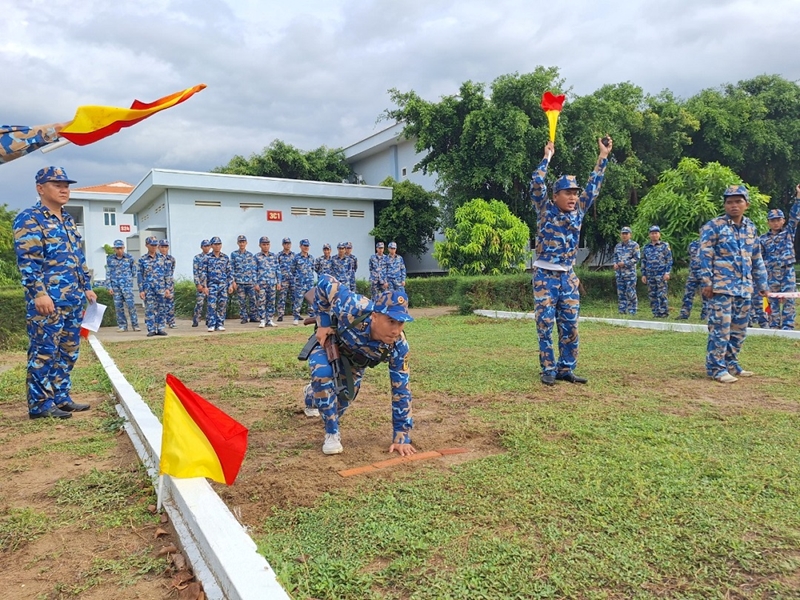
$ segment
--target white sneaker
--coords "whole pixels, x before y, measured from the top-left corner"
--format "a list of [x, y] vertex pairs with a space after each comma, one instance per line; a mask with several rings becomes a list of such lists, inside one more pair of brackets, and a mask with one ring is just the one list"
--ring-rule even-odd
[[225, 327], [221, 325], [217, 327], [217, 331], [225, 331]]
[[339, 432], [334, 434], [326, 434], [322, 449], [323, 454], [329, 455], [338, 454], [343, 452], [343, 447], [340, 440], [340, 436]]
[[277, 327], [276, 323], [271, 319], [267, 322], [267, 326], [272, 327]]
[[320, 415], [319, 411], [317, 408], [305, 406], [304, 411], [305, 416], [312, 418], [315, 417], [319, 417]]
[[298, 326], [301, 324], [300, 320], [294, 318], [293, 325]]
[[213, 327], [208, 327], [207, 330], [209, 332], [214, 332], [215, 330], [215, 328]]
[[736, 374], [736, 376], [741, 377], [745, 377], [745, 378], [754, 376], [754, 371], [742, 370]]
[[261, 319], [259, 324], [259, 328], [263, 328], [267, 325], [266, 324], [265, 320]]
[[312, 387], [310, 383], [304, 387], [301, 397], [301, 400], [304, 404], [304, 414], [308, 417], [319, 417], [320, 415], [318, 408], [305, 404], [306, 398], [312, 394]]
[[726, 373], [719, 377], [715, 378], [716, 381], [722, 383], [734, 383], [738, 381], [739, 380], [735, 377], [726, 372]]

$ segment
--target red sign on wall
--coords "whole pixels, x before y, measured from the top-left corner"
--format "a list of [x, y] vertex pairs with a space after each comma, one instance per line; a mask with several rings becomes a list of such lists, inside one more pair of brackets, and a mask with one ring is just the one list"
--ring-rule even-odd
[[122, 224], [119, 227], [120, 232], [129, 232], [131, 231], [131, 227], [130, 225]]
[[268, 210], [266, 214], [267, 214], [267, 221], [282, 221], [282, 211], [274, 211]]

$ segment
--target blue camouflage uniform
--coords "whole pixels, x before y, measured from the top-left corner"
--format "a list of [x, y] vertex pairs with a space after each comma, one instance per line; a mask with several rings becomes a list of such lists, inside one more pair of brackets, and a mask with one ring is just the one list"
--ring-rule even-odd
[[[208, 291], [208, 300], [206, 324], [209, 329], [221, 330], [224, 326], [227, 311], [228, 291], [233, 282], [233, 274], [230, 258], [224, 253], [215, 254], [213, 250], [206, 257], [204, 265], [204, 278]], [[212, 244], [219, 243], [219, 237], [215, 236], [210, 240]]]
[[58, 140], [59, 136], [54, 125], [43, 125], [30, 127], [26, 126], [0, 125], [0, 164], [6, 163], [30, 153]]
[[[304, 294], [314, 286], [314, 257], [310, 254], [303, 255], [302, 251], [294, 256], [291, 269], [293, 296], [293, 316], [294, 320], [300, 320]], [[301, 240], [301, 248], [308, 248], [308, 240]], [[309, 306], [309, 316], [314, 317], [313, 307]]]
[[[246, 250], [242, 251], [237, 249], [231, 253], [230, 257], [233, 273], [233, 279], [235, 284], [239, 307], [239, 317], [242, 323], [253, 322], [258, 320], [257, 296], [255, 291], [257, 266], [254, 254]], [[246, 236], [239, 235], [236, 242], [247, 242]]]
[[203, 308], [207, 300], [206, 289], [206, 284], [204, 278], [205, 274], [204, 265], [205, 259], [208, 254], [206, 249], [210, 249], [210, 244], [209, 240], [202, 240], [201, 245], [202, 252], [193, 257], [193, 278], [196, 289], [196, 298], [195, 307], [193, 313], [192, 326], [197, 327], [202, 316]]
[[[388, 344], [370, 339], [372, 312], [385, 312], [399, 320], [412, 320], [410, 316], [401, 316], [391, 312], [400, 304], [408, 305], [404, 292], [385, 293], [377, 305], [367, 298], [352, 292], [327, 274], [321, 278], [315, 289], [314, 308], [319, 326], [334, 327], [338, 333], [340, 354], [348, 358], [353, 378], [354, 399], [358, 392], [363, 374], [368, 361], [375, 363], [388, 362], [392, 401], [392, 443], [411, 444], [410, 434], [413, 424], [411, 411], [412, 400], [409, 384], [408, 354], [409, 347], [404, 334], [395, 342]], [[344, 373], [339, 382], [334, 382], [333, 371], [322, 346], [316, 345], [309, 355], [309, 365], [311, 373], [311, 388], [305, 399], [307, 405], [319, 408], [326, 434], [339, 434], [339, 420], [349, 406], [349, 401], [341, 394], [337, 397], [336, 386], [345, 386]]]
[[[262, 322], [272, 322], [275, 311], [276, 291], [277, 285], [282, 284], [281, 272], [279, 266], [277, 256], [272, 252], [265, 253], [261, 251], [255, 255], [257, 268], [256, 271], [256, 281], [258, 288], [257, 297], [258, 301], [259, 317]], [[269, 242], [269, 237], [262, 237], [259, 243]]]
[[[276, 311], [278, 315], [278, 320], [282, 322], [286, 307], [286, 301], [288, 297], [293, 303], [293, 291], [292, 264], [296, 255], [292, 250], [287, 251], [283, 250], [277, 254], [281, 275], [282, 284], [278, 294]], [[290, 243], [290, 238], [284, 238], [282, 243]]]
[[[769, 292], [797, 292], [796, 277], [794, 266], [796, 262], [795, 251], [795, 238], [800, 218], [800, 197], [796, 197], [790, 210], [789, 217], [782, 230], [776, 233], [769, 231], [760, 237], [763, 258], [767, 271]], [[770, 302], [771, 315], [769, 324], [770, 328], [789, 330], [794, 329], [795, 323], [796, 304], [794, 298], [779, 299], [771, 297]], [[779, 210], [772, 210], [768, 215], [768, 219], [783, 218], [783, 212]]]
[[[130, 254], [125, 253], [120, 258], [115, 253], [106, 257], [106, 280], [113, 293], [118, 329], [127, 330], [128, 326], [125, 310], [126, 306], [130, 315], [131, 327], [135, 330], [139, 330], [138, 317], [134, 302], [133, 283], [137, 276], [136, 262]], [[113, 248], [124, 248], [123, 240], [116, 240]]]
[[[616, 269], [615, 274], [618, 296], [618, 308], [619, 314], [625, 314], [636, 315], [638, 308], [638, 298], [636, 289], [637, 267], [640, 260], [640, 248], [638, 243], [632, 240], [625, 242], [618, 242], [614, 250], [614, 264], [621, 263], [622, 267]], [[622, 233], [630, 233], [630, 228], [624, 228]]]
[[351, 241], [346, 242], [346, 249], [347, 251], [346, 256], [349, 262], [349, 267], [348, 271], [349, 277], [348, 284], [351, 291], [356, 293], [356, 274], [358, 267], [358, 260], [356, 256], [352, 254], [352, 250], [353, 246]]
[[[163, 253], [167, 279], [167, 288], [170, 293], [168, 298], [165, 298], [165, 303], [166, 311], [165, 318], [167, 325], [171, 328], [176, 328], [175, 313], [175, 286], [174, 275], [176, 263], [175, 257], [168, 253]], [[159, 248], [169, 248], [169, 242], [164, 239], [159, 241]]]
[[[737, 359], [745, 337], [752, 295], [767, 289], [767, 279], [756, 228], [750, 218], [744, 217], [738, 227], [729, 216], [724, 215], [708, 221], [701, 230], [700, 243], [700, 275], [703, 288], [712, 287], [714, 295], [709, 301], [708, 339], [706, 362], [707, 374], [716, 380], [726, 374], [737, 376], [742, 370]], [[730, 186], [724, 196], [741, 195], [748, 199], [747, 189], [743, 186]]]
[[[26, 390], [29, 413], [31, 417], [48, 413], [56, 406], [69, 404], [71, 384], [70, 373], [79, 356], [80, 328], [86, 291], [92, 290], [87, 264], [81, 246], [81, 237], [73, 219], [65, 210], [60, 217], [38, 201], [33, 207], [21, 211], [14, 219], [13, 228], [15, 253], [25, 292], [27, 331], [29, 338]], [[49, 181], [66, 181], [73, 184], [62, 168], [51, 167], [38, 171], [36, 178], [37, 184]], [[35, 299], [48, 296], [52, 298], [55, 310], [52, 314], [45, 316], [36, 312]]]
[[[341, 283], [347, 283], [349, 278], [349, 271], [350, 263], [349, 259], [344, 252], [341, 257], [337, 252], [337, 255], [331, 258], [331, 275]], [[339, 243], [337, 246], [337, 250], [343, 250], [347, 247], [345, 243]]]
[[[549, 159], [545, 158], [533, 173], [530, 188], [533, 207], [537, 215], [536, 259], [532, 281], [539, 347], [539, 358], [543, 376], [569, 375], [576, 367], [579, 347], [578, 320], [580, 303], [579, 280], [573, 269], [576, 257], [582, 223], [586, 213], [599, 194], [607, 164], [607, 158], [599, 158], [579, 199], [575, 211], [563, 212], [547, 197], [545, 182]], [[563, 189], [579, 188], [574, 176], [561, 176], [554, 186], [554, 193]], [[558, 325], [559, 359], [555, 359], [552, 340], [552, 331], [554, 323]]]
[[[406, 267], [402, 256], [395, 254], [395, 256], [388, 255], [386, 259], [386, 279], [389, 284], [389, 290], [396, 290], [403, 289], [406, 281]], [[393, 242], [389, 242], [389, 249], [396, 249], [396, 244]]]
[[[170, 280], [164, 255], [156, 251], [154, 257], [147, 253], [140, 257], [138, 264], [138, 286], [140, 293], [144, 293], [145, 315], [145, 322], [148, 334], [154, 334], [166, 331], [168, 307], [166, 296], [169, 290]], [[154, 238], [147, 238], [146, 245], [156, 246], [159, 242]]]
[[[369, 273], [371, 293], [371, 297], [374, 301], [381, 294], [388, 289], [387, 272], [387, 264], [388, 255], [375, 253], [369, 258]], [[382, 241], [376, 244], [376, 249], [385, 247]]]
[[333, 275], [333, 257], [324, 257], [324, 251], [331, 249], [329, 244], [324, 244], [323, 247], [323, 255], [316, 258], [314, 262], [314, 270], [318, 277], [326, 274]]
[[650, 242], [643, 247], [641, 260], [642, 274], [646, 279], [651, 309], [655, 317], [668, 317], [667, 289], [668, 285], [663, 276], [670, 274], [673, 262], [671, 248], [667, 242], [660, 240], [655, 243]]
[[[700, 270], [700, 259], [699, 255], [700, 245], [700, 240], [698, 239], [691, 242], [688, 247], [689, 261], [689, 273], [687, 277], [685, 292], [682, 303], [679, 319], [688, 319], [692, 310], [695, 294], [699, 293], [701, 285]], [[708, 301], [701, 296], [702, 303], [701, 314], [701, 320], [706, 321], [708, 317]]]

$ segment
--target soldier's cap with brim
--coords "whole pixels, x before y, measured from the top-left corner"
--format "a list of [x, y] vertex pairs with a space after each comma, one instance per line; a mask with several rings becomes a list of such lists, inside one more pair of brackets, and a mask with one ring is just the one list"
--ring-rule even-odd
[[397, 246], [396, 242], [391, 242], [388, 244], [388, 248], [392, 249], [396, 249], [397, 247]]
[[155, 236], [150, 236], [145, 239], [145, 244], [148, 246], [158, 246], [158, 240]]
[[348, 249], [352, 249], [353, 247], [353, 246], [352, 242], [348, 241], [347, 243], [346, 241], [346, 248]]
[[160, 240], [158, 245], [161, 247], [169, 247], [170, 245], [168, 240], [167, 239], [164, 239]]
[[323, 245], [323, 250], [329, 250], [331, 249], [331, 245], [326, 243], [326, 244]]
[[300, 242], [300, 246], [310, 246], [310, 243], [308, 239], [302, 239]]
[[385, 314], [397, 321], [403, 322], [414, 321], [413, 317], [408, 312], [408, 297], [403, 290], [385, 291], [378, 297], [374, 303], [374, 312]]
[[210, 243], [211, 245], [220, 244], [222, 243], [220, 237], [216, 236], [214, 236], [210, 239]]
[[201, 248], [203, 247], [207, 247], [211, 245], [211, 243], [209, 240], [205, 239], [201, 241]]
[[282, 241], [283, 244], [291, 243], [291, 239], [288, 237], [284, 237]]
[[35, 178], [36, 184], [43, 184], [48, 182], [63, 181], [73, 185], [76, 181], [69, 178], [63, 167], [50, 166], [40, 169], [37, 173]]
[[553, 187], [553, 192], [554, 194], [564, 190], [573, 189], [581, 190], [581, 188], [577, 181], [575, 176], [569, 175], [564, 175], [557, 179]]
[[246, 242], [247, 240], [247, 239], [245, 235], [239, 235], [237, 238], [237, 243], [240, 242]]
[[747, 189], [744, 185], [729, 185], [723, 193], [723, 198], [735, 196], [742, 196], [749, 204], [749, 193]]
[[116, 248], [124, 248], [124, 244], [123, 240], [115, 240], [113, 243], [113, 247]]
[[269, 237], [265, 236], [261, 236], [259, 240], [259, 244], [269, 244], [271, 243]]
[[649, 228], [649, 232], [659, 232], [661, 231], [659, 226], [658, 225], [654, 225]]
[[341, 242], [337, 244], [337, 249], [344, 249], [346, 248], [346, 244], [342, 242]]
[[620, 232], [624, 234], [631, 234], [632, 232], [631, 228], [629, 227], [623, 227]]
[[384, 248], [384, 243], [382, 242], [377, 242], [376, 245], [376, 249], [379, 248]]
[[769, 211], [767, 218], [769, 220], [781, 219], [785, 218], [783, 211], [779, 209], [773, 209]]

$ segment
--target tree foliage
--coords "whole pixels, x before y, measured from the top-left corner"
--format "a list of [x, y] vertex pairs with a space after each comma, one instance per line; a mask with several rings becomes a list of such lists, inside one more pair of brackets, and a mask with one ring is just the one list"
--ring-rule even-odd
[[530, 234], [528, 226], [520, 219], [513, 214], [505, 203], [498, 200], [487, 201], [477, 197], [457, 208], [454, 217], [454, 227], [445, 229], [445, 242], [436, 242], [433, 256], [443, 268], [455, 275], [495, 275], [520, 272], [524, 270], [528, 253], [526, 249]]
[[384, 242], [395, 241], [403, 254], [410, 254], [420, 258], [426, 251], [440, 225], [440, 211], [438, 204], [441, 199], [439, 194], [425, 190], [422, 186], [408, 181], [398, 182], [389, 177], [379, 185], [393, 188], [392, 201], [377, 203], [377, 225], [369, 234]]
[[[728, 185], [745, 183], [733, 170], [718, 163], [710, 163], [704, 166], [697, 159], [683, 158], [676, 168], [665, 171], [658, 182], [641, 201], [632, 229], [634, 238], [642, 244], [647, 243], [649, 226], [660, 225], [662, 239], [670, 243], [675, 261], [680, 264], [688, 264], [688, 244], [699, 237], [699, 228], [708, 221], [724, 213], [722, 194]], [[763, 233], [767, 229], [766, 210], [769, 198], [753, 186], [748, 185], [750, 204], [746, 214], [756, 225], [758, 231]]]
[[16, 258], [14, 250], [13, 225], [13, 221], [18, 211], [9, 209], [7, 203], [0, 206], [0, 285], [10, 285], [19, 283], [19, 274], [16, 264]]
[[305, 152], [279, 140], [274, 140], [270, 145], [264, 148], [261, 154], [252, 154], [248, 160], [240, 155], [234, 156], [227, 165], [211, 169], [215, 173], [220, 173], [329, 182], [349, 181], [353, 174], [352, 169], [346, 161], [342, 149], [331, 149], [324, 146]]

